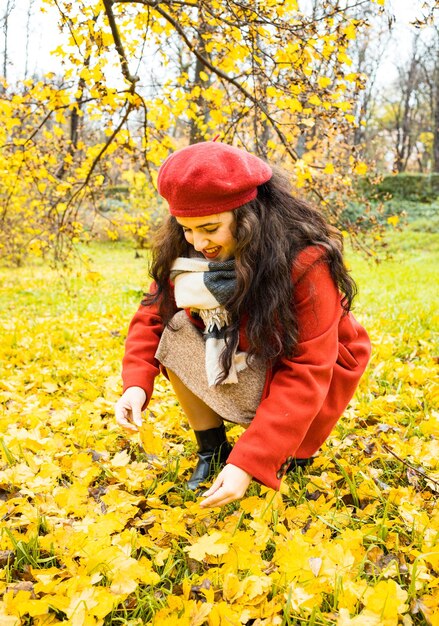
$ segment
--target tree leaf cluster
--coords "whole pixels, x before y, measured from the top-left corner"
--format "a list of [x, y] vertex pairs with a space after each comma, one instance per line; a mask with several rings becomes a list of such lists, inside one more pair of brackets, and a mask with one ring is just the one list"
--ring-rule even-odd
[[[258, 3], [229, 0], [182, 2], [86, 0], [73, 3], [66, 0], [44, 0], [45, 5], [57, 9], [63, 42], [54, 52], [64, 68], [61, 76], [50, 74], [9, 84], [4, 80], [0, 91], [0, 181], [1, 185], [0, 252], [9, 262], [18, 265], [33, 255], [47, 256], [62, 264], [75, 243], [91, 238], [96, 215], [113, 234], [131, 219], [102, 212], [106, 189], [125, 182], [124, 176], [146, 175], [141, 206], [132, 195], [127, 213], [147, 221], [160, 205], [155, 194], [156, 170], [170, 152], [189, 143], [215, 138], [246, 148], [287, 170], [298, 192], [311, 194], [333, 224], [340, 226], [340, 214], [347, 195], [354, 196], [353, 179], [366, 173], [368, 167], [358, 156], [351, 140], [356, 121], [353, 109], [355, 98], [364, 86], [364, 77], [353, 70], [350, 48], [358, 33], [366, 29], [366, 20], [358, 16], [357, 2], [315, 2], [310, 13], [295, 1]], [[380, 3], [364, 0], [360, 2], [377, 11]]]

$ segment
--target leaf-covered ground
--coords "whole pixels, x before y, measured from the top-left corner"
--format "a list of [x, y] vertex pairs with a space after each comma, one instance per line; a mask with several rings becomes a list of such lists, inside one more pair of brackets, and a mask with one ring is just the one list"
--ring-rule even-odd
[[[372, 362], [355, 398], [311, 469], [288, 476], [280, 494], [253, 484], [244, 500], [219, 510], [202, 510], [183, 484], [194, 462], [195, 442], [164, 379], [158, 380], [143, 436], [145, 448], [137, 436], [129, 440], [115, 424], [112, 407], [120, 391], [119, 374], [125, 331], [146, 282], [146, 259], [134, 259], [134, 252], [121, 244], [95, 245], [89, 252], [95, 261], [93, 272], [83, 268], [61, 281], [44, 265], [1, 271], [0, 482], [1, 535], [0, 556], [0, 622], [2, 626], [65, 624], [92, 626], [102, 624], [175, 626], [288, 625], [386, 626], [420, 624], [439, 625], [439, 514], [436, 501], [439, 490], [439, 418], [436, 409], [434, 331], [437, 325], [436, 273], [438, 264], [437, 235], [405, 232], [390, 235], [393, 258], [376, 264], [351, 253], [350, 262], [361, 289], [355, 312], [369, 330], [374, 348]], [[231, 439], [239, 436], [239, 426], [230, 430]]]

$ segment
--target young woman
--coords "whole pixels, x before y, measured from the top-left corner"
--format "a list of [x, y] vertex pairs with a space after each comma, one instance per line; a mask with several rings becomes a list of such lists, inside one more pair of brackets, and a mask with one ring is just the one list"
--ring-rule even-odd
[[[170, 214], [154, 247], [151, 272], [154, 282], [130, 324], [123, 363], [124, 394], [116, 405], [116, 421], [127, 430], [136, 431], [142, 424], [141, 412], [152, 396], [154, 378], [161, 369], [169, 379], [197, 439], [199, 459], [187, 486], [194, 491], [225, 463], [205, 496], [201, 506], [220, 506], [243, 496], [252, 478], [277, 490], [286, 471], [308, 463], [324, 442], [351, 399], [371, 354], [368, 335], [350, 311], [356, 288], [343, 263], [341, 237], [324, 219], [318, 211], [292, 194], [284, 177], [255, 155], [222, 143], [204, 142], [175, 151], [163, 164], [158, 175], [158, 191], [168, 201]], [[224, 420], [247, 427], [232, 449], [227, 441]]]

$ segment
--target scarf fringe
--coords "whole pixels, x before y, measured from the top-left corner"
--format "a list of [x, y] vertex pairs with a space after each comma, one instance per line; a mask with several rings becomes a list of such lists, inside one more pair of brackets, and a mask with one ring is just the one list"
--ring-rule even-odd
[[206, 330], [207, 334], [213, 332], [216, 328], [218, 331], [225, 326], [229, 325], [230, 321], [230, 317], [227, 311], [224, 307], [220, 306], [214, 309], [195, 309], [205, 325]]

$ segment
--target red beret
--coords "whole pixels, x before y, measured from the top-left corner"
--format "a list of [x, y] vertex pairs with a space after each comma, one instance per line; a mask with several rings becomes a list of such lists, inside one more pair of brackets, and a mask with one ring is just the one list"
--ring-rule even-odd
[[158, 192], [168, 201], [170, 213], [175, 216], [186, 217], [198, 217], [232, 210], [257, 197], [257, 187], [270, 179], [272, 175], [271, 167], [260, 159], [244, 150], [222, 143], [209, 141], [195, 144], [176, 151], [165, 160], [159, 171], [158, 178]]

